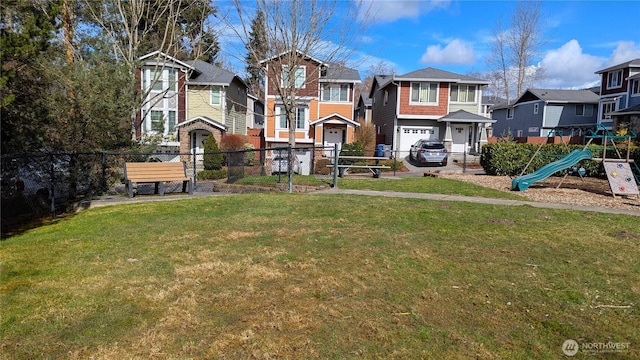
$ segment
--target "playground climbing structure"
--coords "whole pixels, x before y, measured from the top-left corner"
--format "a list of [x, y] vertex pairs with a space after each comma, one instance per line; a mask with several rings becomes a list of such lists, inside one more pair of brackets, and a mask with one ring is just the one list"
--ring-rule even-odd
[[[558, 160], [548, 164], [529, 174], [524, 174], [529, 166], [544, 144], [540, 145], [520, 175], [512, 180], [512, 190], [524, 191], [532, 184], [547, 178], [555, 173], [569, 168], [584, 160], [590, 159], [602, 162], [608, 179], [613, 196], [620, 195], [639, 195], [638, 184], [640, 180], [640, 169], [630, 157], [630, 142], [637, 136], [632, 131], [623, 136], [610, 134], [608, 130], [599, 124], [595, 131], [590, 129], [585, 137], [588, 141], [581, 150], [575, 150], [563, 156]], [[602, 149], [602, 158], [592, 158], [592, 151]], [[624, 157], [620, 151], [622, 141], [626, 143], [626, 153]], [[607, 151], [613, 151], [618, 158], [607, 158]], [[556, 129], [550, 131], [548, 136], [557, 135]], [[638, 176], [633, 172], [634, 167], [638, 172]], [[570, 149], [562, 140], [566, 150]], [[591, 144], [598, 141], [600, 145]]]

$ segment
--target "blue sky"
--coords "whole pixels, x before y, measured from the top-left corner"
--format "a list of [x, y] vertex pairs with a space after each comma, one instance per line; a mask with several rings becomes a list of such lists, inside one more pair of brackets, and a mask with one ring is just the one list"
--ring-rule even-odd
[[[487, 71], [485, 60], [489, 53], [489, 42], [499, 19], [506, 27], [516, 6], [516, 1], [426, 0], [395, 1], [391, 0], [364, 0], [365, 5], [369, 5], [376, 18], [370, 20], [366, 34], [360, 37], [352, 62], [364, 78], [370, 65], [382, 62], [399, 74], [427, 67], [433, 67], [462, 74]], [[599, 78], [594, 72], [612, 65], [640, 57], [640, 0], [618, 1], [587, 1], [546, 1], [542, 2], [545, 36], [550, 40], [532, 66], [544, 68], [546, 79], [535, 85], [539, 88], [585, 88], [598, 84]], [[341, 0], [344, 7], [348, 0]]]

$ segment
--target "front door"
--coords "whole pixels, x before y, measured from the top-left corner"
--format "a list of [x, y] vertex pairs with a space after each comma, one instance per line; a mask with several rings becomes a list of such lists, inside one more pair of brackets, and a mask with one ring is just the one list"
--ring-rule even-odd
[[333, 128], [328, 128], [324, 130], [324, 140], [323, 145], [325, 148], [325, 155], [329, 157], [334, 157], [333, 153], [334, 147], [337, 143], [338, 152], [340, 152], [343, 139], [343, 129]]
[[452, 146], [451, 151], [454, 153], [463, 153], [468, 151], [469, 139], [472, 134], [470, 130], [470, 126], [466, 124], [451, 124], [452, 130]]

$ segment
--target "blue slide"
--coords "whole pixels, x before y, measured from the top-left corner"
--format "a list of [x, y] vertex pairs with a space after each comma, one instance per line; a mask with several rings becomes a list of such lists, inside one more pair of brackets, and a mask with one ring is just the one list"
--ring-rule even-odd
[[588, 150], [575, 150], [563, 158], [544, 166], [532, 173], [520, 176], [512, 180], [512, 190], [524, 191], [532, 184], [538, 181], [545, 179], [555, 173], [568, 168], [582, 160], [591, 159], [593, 154]]

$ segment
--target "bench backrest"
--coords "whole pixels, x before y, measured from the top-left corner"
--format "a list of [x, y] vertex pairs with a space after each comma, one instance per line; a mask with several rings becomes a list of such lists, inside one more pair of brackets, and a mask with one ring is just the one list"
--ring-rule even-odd
[[125, 164], [124, 171], [125, 179], [135, 182], [150, 181], [167, 181], [188, 180], [186, 173], [186, 167], [184, 162], [127, 162]]

